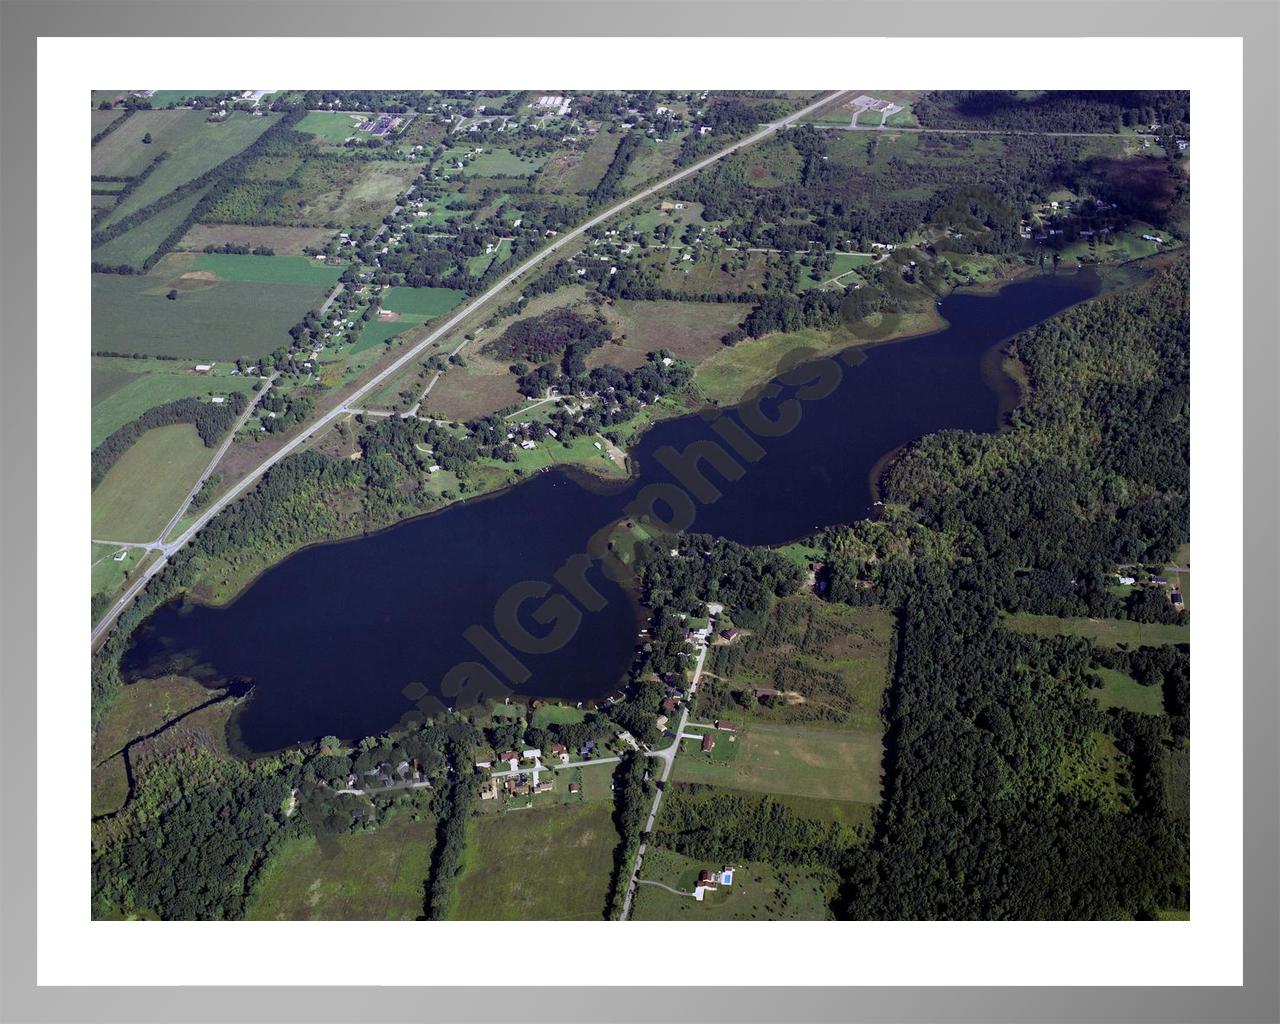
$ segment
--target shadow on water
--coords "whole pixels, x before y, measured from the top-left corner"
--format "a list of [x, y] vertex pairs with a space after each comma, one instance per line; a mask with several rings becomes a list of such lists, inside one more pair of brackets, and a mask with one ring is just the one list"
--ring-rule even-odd
[[[177, 659], [199, 666], [206, 681], [243, 677], [254, 681], [254, 696], [236, 712], [233, 734], [243, 750], [262, 752], [327, 734], [353, 739], [385, 731], [409, 709], [403, 689], [414, 682], [439, 695], [442, 675], [461, 662], [483, 660], [462, 633], [476, 625], [499, 634], [494, 604], [515, 582], [546, 581], [602, 527], [621, 518], [641, 487], [675, 481], [656, 454], [668, 447], [680, 453], [698, 441], [718, 440], [710, 417], [695, 414], [653, 425], [632, 452], [632, 479], [616, 484], [561, 470], [539, 474], [515, 488], [414, 519], [366, 537], [307, 548], [264, 573], [227, 607], [208, 607], [178, 600], [158, 609], [138, 630], [121, 666], [129, 680], [169, 671]], [[707, 469], [719, 498], [698, 505], [693, 530], [755, 545], [780, 544], [872, 513], [876, 483], [889, 455], [925, 435], [942, 429], [996, 431], [1018, 398], [1017, 385], [1001, 370], [1002, 348], [1011, 336], [1098, 292], [1100, 281], [1094, 273], [1058, 273], [1016, 282], [991, 295], [952, 295], [939, 305], [947, 327], [932, 334], [866, 348], [844, 366], [839, 384], [828, 397], [805, 404], [799, 424], [783, 436], [759, 439], [766, 453], [731, 481]], [[644, 616], [635, 596], [594, 566], [586, 578], [605, 599], [603, 610], [588, 612], [572, 640], [558, 651], [519, 658], [529, 677], [513, 689], [521, 696], [590, 701], [619, 688], [632, 662]], [[539, 604], [530, 600], [519, 618], [532, 635], [547, 633], [527, 612]], [[722, 415], [740, 423], [740, 409], [726, 409]]]

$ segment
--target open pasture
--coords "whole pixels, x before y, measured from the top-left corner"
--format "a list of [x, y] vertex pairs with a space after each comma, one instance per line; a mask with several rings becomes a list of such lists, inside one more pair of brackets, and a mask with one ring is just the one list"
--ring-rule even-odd
[[468, 822], [463, 866], [450, 907], [450, 918], [460, 920], [603, 920], [614, 851], [619, 841], [609, 802], [585, 802], [575, 805], [515, 810], [473, 818]]

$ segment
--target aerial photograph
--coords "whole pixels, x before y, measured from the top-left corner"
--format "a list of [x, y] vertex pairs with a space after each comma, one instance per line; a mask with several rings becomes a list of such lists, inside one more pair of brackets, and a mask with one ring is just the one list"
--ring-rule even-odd
[[933, 91], [858, 87], [804, 90], [99, 89], [83, 99], [91, 107], [91, 907], [93, 920], [590, 921], [1188, 920], [1190, 915], [1190, 93], [1185, 91]]

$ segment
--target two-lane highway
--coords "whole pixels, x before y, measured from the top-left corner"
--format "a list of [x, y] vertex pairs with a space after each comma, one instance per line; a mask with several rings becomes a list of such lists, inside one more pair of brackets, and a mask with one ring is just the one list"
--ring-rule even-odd
[[[681, 170], [615, 204], [562, 235], [530, 257], [461, 309], [388, 366], [361, 385], [345, 400], [267, 458], [215, 501], [176, 540], [164, 544], [160, 556], [132, 583], [92, 630], [91, 644], [96, 647], [123, 610], [152, 578], [164, 568], [170, 556], [189, 541], [220, 511], [252, 487], [263, 474], [357, 405], [361, 397], [374, 391], [418, 358], [422, 352], [490, 302], [523, 275], [551, 258], [596, 226], [616, 216], [635, 204], [651, 197], [737, 151], [755, 144], [847, 93], [843, 90], [824, 95], [820, 100]], [[450, 352], [455, 355], [467, 344], [464, 338]], [[424, 398], [439, 378], [438, 374], [427, 387]]]

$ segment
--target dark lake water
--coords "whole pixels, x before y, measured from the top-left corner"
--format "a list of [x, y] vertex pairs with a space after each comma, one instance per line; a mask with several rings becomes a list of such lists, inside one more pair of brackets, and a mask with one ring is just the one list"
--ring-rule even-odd
[[[632, 454], [635, 471], [627, 483], [608, 487], [562, 471], [547, 472], [503, 493], [448, 508], [367, 537], [305, 549], [265, 573], [231, 604], [220, 609], [179, 601], [160, 607], [138, 631], [122, 665], [131, 681], [180, 666], [211, 682], [232, 678], [252, 680], [255, 691], [234, 722], [238, 745], [259, 753], [328, 734], [351, 740], [392, 727], [411, 706], [403, 690], [414, 681], [437, 694], [444, 674], [461, 662], [484, 660], [462, 634], [472, 626], [495, 630], [495, 602], [511, 585], [525, 580], [553, 582], [553, 576], [600, 528], [634, 512], [633, 501], [648, 485], [675, 480], [657, 453], [719, 438], [710, 418], [694, 414], [650, 428]], [[1042, 276], [1005, 287], [994, 296], [952, 295], [939, 308], [949, 327], [932, 335], [866, 349], [841, 368], [838, 383], [826, 397], [812, 397], [817, 371], [796, 370], [764, 408], [770, 419], [788, 397], [801, 412], [797, 424], [782, 436], [766, 437], [750, 417], [747, 430], [764, 452], [733, 482], [706, 468], [720, 498], [696, 502], [692, 529], [752, 544], [776, 544], [867, 515], [873, 500], [873, 472], [886, 454], [928, 433], [947, 428], [994, 431], [1012, 402], [1016, 386], [999, 371], [999, 342], [1097, 292], [1100, 283], [1092, 272]], [[632, 596], [594, 567], [588, 579], [606, 600], [603, 610], [586, 612], [574, 638], [554, 653], [518, 656], [530, 676], [512, 688], [517, 695], [589, 700], [616, 690], [632, 662], [643, 617]], [[532, 600], [522, 620], [536, 636], [548, 631], [530, 618], [541, 602]], [[720, 419], [741, 424], [743, 411], [723, 410]]]

